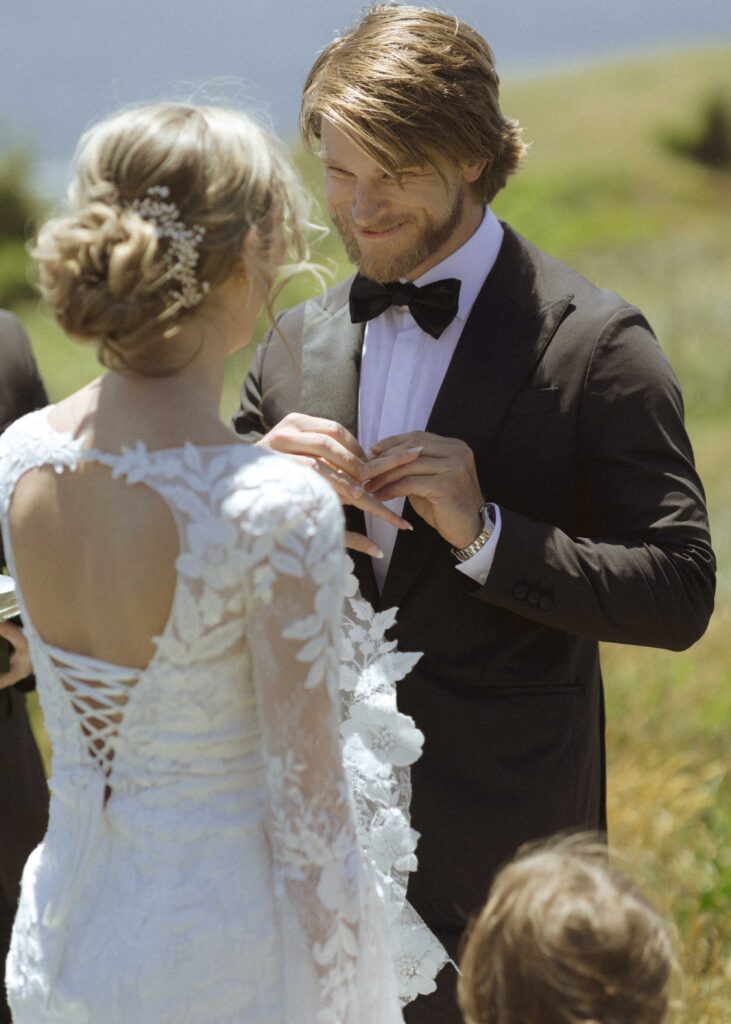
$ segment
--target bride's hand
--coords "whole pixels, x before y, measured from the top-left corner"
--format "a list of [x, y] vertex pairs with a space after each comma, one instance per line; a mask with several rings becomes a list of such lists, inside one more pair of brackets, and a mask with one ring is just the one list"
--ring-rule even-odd
[[[387, 508], [384, 503], [364, 491], [365, 482], [418, 459], [421, 447], [411, 447], [407, 444], [392, 447], [388, 452], [369, 459], [356, 439], [341, 425], [333, 421], [291, 412], [258, 442], [258, 446], [286, 454], [314, 468], [331, 483], [343, 504], [348, 504], [383, 519], [398, 529], [412, 530], [411, 524]], [[384, 553], [364, 534], [346, 531], [345, 546], [380, 559]]]
[[30, 675], [32, 671], [32, 665], [30, 657], [28, 642], [22, 628], [10, 622], [0, 622], [0, 636], [6, 639], [11, 645], [8, 671], [0, 674], [0, 689], [11, 686]]

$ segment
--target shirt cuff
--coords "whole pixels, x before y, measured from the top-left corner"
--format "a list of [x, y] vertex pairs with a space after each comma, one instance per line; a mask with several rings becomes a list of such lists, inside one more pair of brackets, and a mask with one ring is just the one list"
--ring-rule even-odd
[[469, 559], [456, 563], [456, 568], [482, 586], [486, 581], [491, 568], [501, 529], [501, 518], [499, 506], [492, 504], [495, 523], [493, 531], [489, 539], [479, 551]]

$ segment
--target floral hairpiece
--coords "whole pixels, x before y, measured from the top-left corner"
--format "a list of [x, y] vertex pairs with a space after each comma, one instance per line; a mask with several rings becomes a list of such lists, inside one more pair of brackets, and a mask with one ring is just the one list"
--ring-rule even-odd
[[167, 186], [151, 186], [143, 199], [135, 199], [130, 206], [154, 226], [158, 238], [167, 240], [168, 244], [164, 257], [167, 268], [166, 279], [176, 281], [180, 288], [171, 293], [188, 309], [200, 303], [209, 289], [208, 281], [199, 284], [196, 272], [199, 256], [198, 247], [205, 236], [205, 228], [199, 225], [186, 226], [175, 203], [169, 199], [170, 191]]

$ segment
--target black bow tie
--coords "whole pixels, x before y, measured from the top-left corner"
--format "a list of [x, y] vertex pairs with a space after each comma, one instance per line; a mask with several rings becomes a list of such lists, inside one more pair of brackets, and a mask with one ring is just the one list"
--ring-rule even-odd
[[380, 284], [358, 274], [352, 283], [349, 300], [351, 322], [356, 323], [372, 320], [392, 305], [407, 306], [419, 327], [434, 338], [439, 338], [458, 312], [458, 301], [461, 283], [458, 279], [449, 278], [419, 287], [410, 282], [392, 282]]

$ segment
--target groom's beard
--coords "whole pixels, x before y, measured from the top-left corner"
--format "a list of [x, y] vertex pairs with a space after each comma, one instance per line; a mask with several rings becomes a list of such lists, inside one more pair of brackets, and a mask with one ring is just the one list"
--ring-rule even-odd
[[[349, 260], [357, 266], [363, 275], [379, 283], [384, 283], [401, 279], [430, 258], [454, 233], [462, 220], [464, 207], [464, 187], [460, 185], [451, 198], [445, 211], [433, 214], [423, 209], [420, 216], [412, 215], [404, 223], [403, 240], [396, 238], [392, 244], [387, 241], [361, 244], [357, 238], [352, 218], [348, 215], [339, 215], [330, 209], [330, 216], [342, 240]], [[390, 224], [370, 225], [371, 230], [385, 230]], [[398, 222], [398, 213], [393, 214], [393, 221]]]

